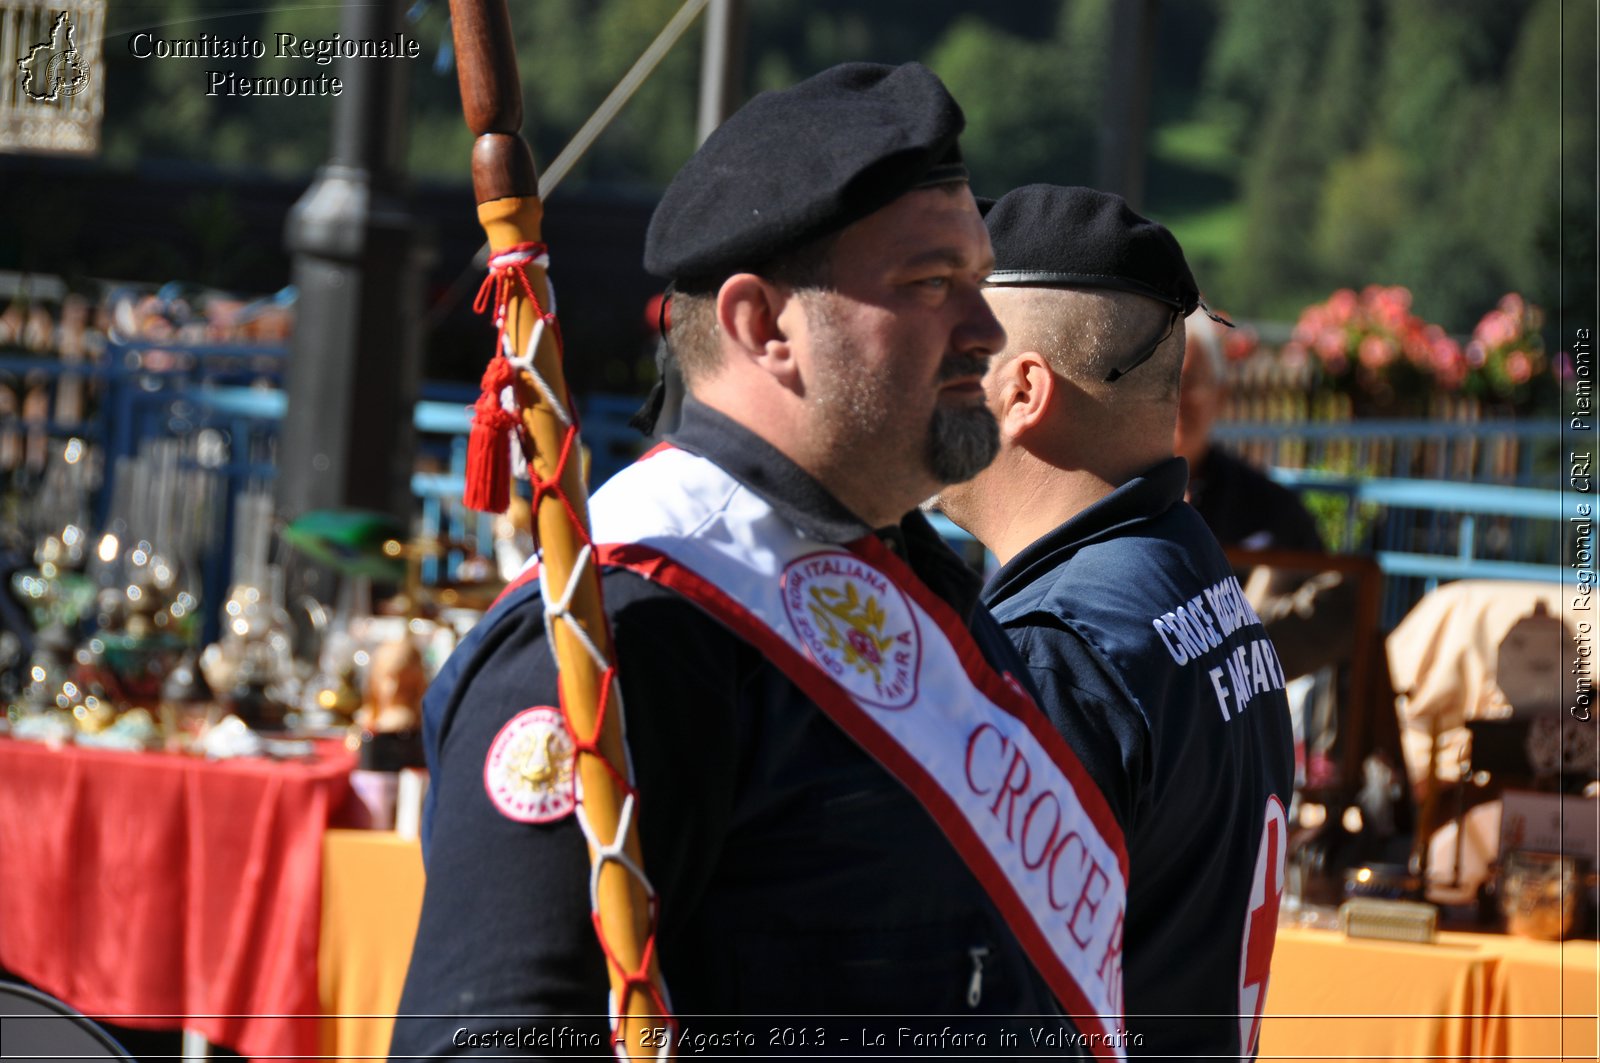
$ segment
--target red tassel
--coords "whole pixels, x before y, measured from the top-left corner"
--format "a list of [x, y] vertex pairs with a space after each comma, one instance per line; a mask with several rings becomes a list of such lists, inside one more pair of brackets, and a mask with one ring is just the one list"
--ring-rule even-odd
[[518, 417], [501, 407], [501, 391], [512, 383], [516, 372], [507, 359], [496, 356], [490, 363], [481, 382], [483, 393], [474, 405], [474, 415], [470, 435], [463, 501], [466, 506], [480, 512], [503, 513], [509, 505], [511, 477], [511, 434], [518, 424]]

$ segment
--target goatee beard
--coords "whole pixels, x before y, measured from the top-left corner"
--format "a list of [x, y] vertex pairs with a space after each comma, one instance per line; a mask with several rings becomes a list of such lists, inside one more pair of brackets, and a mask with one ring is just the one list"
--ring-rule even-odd
[[1000, 443], [997, 421], [987, 406], [980, 404], [954, 409], [936, 407], [930, 426], [926, 459], [929, 470], [942, 485], [961, 483], [971, 479], [988, 466], [997, 455]]

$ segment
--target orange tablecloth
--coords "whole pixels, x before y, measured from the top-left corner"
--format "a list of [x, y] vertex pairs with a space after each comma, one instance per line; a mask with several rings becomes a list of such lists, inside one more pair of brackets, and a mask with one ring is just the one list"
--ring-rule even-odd
[[1443, 933], [1433, 946], [1350, 939], [1336, 932], [1285, 927], [1278, 931], [1261, 1038], [1261, 1059], [1278, 1061], [1318, 1059], [1453, 1060], [1596, 1059], [1597, 970], [1600, 966], [1600, 942], [1575, 940], [1562, 945], [1487, 934]]
[[1261, 1058], [1291, 1060], [1319, 1058], [1466, 1059], [1484, 1042], [1483, 1021], [1491, 997], [1495, 958], [1487, 936], [1444, 934], [1436, 945], [1422, 946], [1372, 941], [1352, 941], [1337, 932], [1279, 928], [1261, 1033]]
[[247, 1056], [315, 1054], [319, 1043], [317, 980], [323, 833], [348, 797], [354, 757], [335, 744], [323, 745], [312, 763], [279, 763], [257, 760], [210, 763], [195, 758], [42, 746], [0, 738], [0, 965], [88, 1013], [128, 1027], [192, 1029]]
[[1568, 941], [1559, 946], [1510, 938], [1500, 945], [1500, 970], [1494, 984], [1486, 1042], [1487, 1053], [1513, 1061], [1555, 1058], [1592, 1061], [1600, 1058], [1600, 978], [1600, 943], [1593, 941]]
[[[1261, 1060], [1461, 1060], [1486, 1058], [1595, 1060], [1600, 944], [1590, 940], [1553, 944], [1495, 935], [1446, 933], [1430, 946], [1347, 939], [1340, 933], [1284, 927], [1278, 933], [1261, 1040]], [[385, 1056], [421, 906], [423, 874], [418, 843], [375, 832], [331, 831], [327, 834], [320, 985], [325, 1024], [322, 1051], [338, 1057]]]
[[319, 993], [323, 1012], [329, 1017], [323, 1027], [322, 1052], [338, 1058], [385, 1057], [422, 907], [423, 869], [419, 844], [389, 832], [337, 830], [328, 832], [325, 843], [322, 934], [319, 967]]

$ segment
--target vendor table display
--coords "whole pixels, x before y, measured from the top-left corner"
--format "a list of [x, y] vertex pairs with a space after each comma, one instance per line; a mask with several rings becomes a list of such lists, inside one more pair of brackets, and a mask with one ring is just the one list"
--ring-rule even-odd
[[346, 809], [355, 757], [338, 742], [317, 743], [312, 757], [291, 762], [250, 758], [219, 762], [162, 753], [131, 753], [76, 747], [60, 748], [0, 738], [0, 891], [7, 903], [0, 925], [0, 966], [89, 1014], [123, 1026], [157, 1029], [183, 1027], [250, 1057], [312, 1055], [319, 1051], [318, 959], [324, 832]]

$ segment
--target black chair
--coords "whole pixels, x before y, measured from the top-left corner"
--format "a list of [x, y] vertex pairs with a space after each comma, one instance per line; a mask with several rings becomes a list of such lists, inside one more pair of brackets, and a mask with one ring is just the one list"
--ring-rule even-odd
[[136, 1063], [119, 1044], [94, 1022], [60, 1001], [31, 987], [0, 981], [0, 1045], [5, 1059], [61, 1063], [68, 1060], [111, 1060]]

